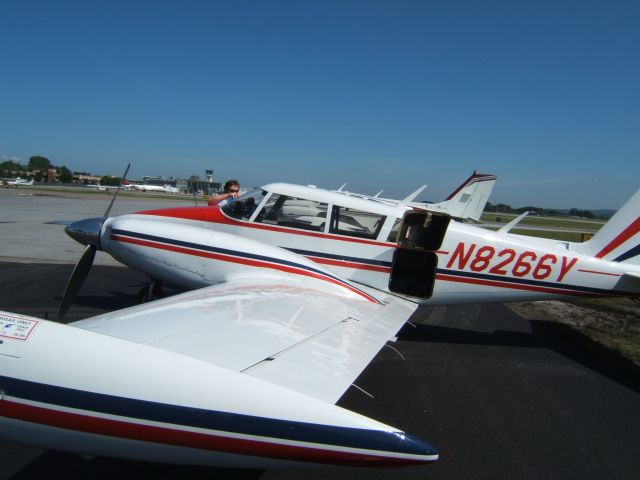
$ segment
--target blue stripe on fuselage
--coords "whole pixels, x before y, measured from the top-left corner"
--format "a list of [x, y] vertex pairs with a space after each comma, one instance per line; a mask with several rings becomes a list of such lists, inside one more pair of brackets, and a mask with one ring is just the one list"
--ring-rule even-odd
[[519, 278], [486, 274], [455, 270], [441, 269], [437, 269], [438, 274], [457, 276], [462, 279], [467, 278], [498, 282], [509, 283], [516, 285], [521, 285], [526, 288], [526, 286], [550, 288], [559, 290], [579, 292], [587, 294], [608, 295], [628, 295], [631, 293], [619, 292], [608, 289], [602, 289], [591, 287], [576, 285], [569, 285], [553, 282], [549, 282]]
[[302, 264], [282, 259], [244, 252], [205, 245], [189, 242], [130, 231], [117, 229], [112, 229], [111, 233], [136, 238], [188, 248], [237, 257], [277, 264], [309, 271], [332, 279], [343, 284], [343, 280], [328, 273]]
[[[607, 289], [600, 289], [591, 287], [565, 284], [504, 276], [478, 273], [449, 269], [437, 269], [437, 273], [460, 277], [461, 279], [468, 278], [509, 283], [516, 285], [521, 285], [524, 289], [528, 286], [550, 288], [567, 291], [579, 292], [587, 294], [606, 295], [630, 295], [634, 292], [617, 292]], [[310, 267], [293, 262], [265, 256], [193, 243], [129, 231], [113, 229], [113, 233], [164, 243], [200, 250], [280, 264], [310, 271], [333, 279], [342, 283], [342, 280], [327, 273]], [[355, 257], [348, 257], [305, 250], [285, 248], [289, 251], [306, 256], [313, 256], [380, 266], [391, 267], [392, 263], [378, 260], [372, 260]]]
[[380, 266], [390, 268], [393, 262], [386, 261], [346, 256], [345, 255], [331, 254], [326, 253], [285, 247], [281, 247], [283, 248], [297, 254], [307, 257], [312, 257], [323, 258], [341, 261], [364, 264], [365, 265]]

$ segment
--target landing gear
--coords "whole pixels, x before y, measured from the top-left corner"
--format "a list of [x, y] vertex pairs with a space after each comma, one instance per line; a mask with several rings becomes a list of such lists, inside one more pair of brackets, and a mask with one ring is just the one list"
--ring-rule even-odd
[[163, 283], [161, 280], [151, 279], [148, 285], [144, 287], [138, 292], [137, 297], [138, 303], [146, 303], [155, 300], [163, 298], [167, 295], [162, 287]]

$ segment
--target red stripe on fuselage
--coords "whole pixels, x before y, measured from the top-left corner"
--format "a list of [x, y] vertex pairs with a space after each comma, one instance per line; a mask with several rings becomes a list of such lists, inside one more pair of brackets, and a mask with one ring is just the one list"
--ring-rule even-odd
[[563, 295], [590, 296], [601, 296], [601, 294], [572, 291], [558, 288], [518, 284], [498, 281], [457, 276], [444, 274], [436, 274], [436, 280], [447, 281], [459, 283], [463, 283], [502, 288], [520, 290], [524, 290]]
[[419, 464], [430, 462], [410, 459], [391, 458], [373, 454], [345, 452], [319, 448], [277, 444], [267, 441], [253, 440], [228, 437], [218, 434], [208, 434], [188, 431], [165, 427], [161, 427], [96, 417], [86, 414], [71, 413], [52, 409], [27, 405], [5, 399], [0, 404], [0, 416], [43, 425], [81, 432], [119, 438], [225, 453], [316, 463], [358, 466], [393, 466]]
[[340, 260], [328, 259], [323, 257], [307, 256], [307, 258], [317, 263], [352, 269], [356, 269], [379, 272], [385, 273], [389, 273], [392, 269], [390, 267], [386, 267], [373, 265], [363, 264]]
[[379, 303], [376, 299], [347, 284], [323, 275], [300, 268], [292, 267], [276, 263], [271, 263], [264, 261], [216, 253], [168, 244], [139, 239], [115, 234], [112, 234], [110, 239], [122, 242], [152, 248], [164, 250], [195, 256], [233, 263], [241, 264], [254, 267], [267, 268], [282, 271], [288, 273], [307, 276], [328, 282], [344, 288], [360, 296], [373, 303]]
[[583, 269], [578, 269], [579, 272], [595, 274], [611, 276], [620, 277], [621, 275], [622, 274], [613, 273], [598, 271]]

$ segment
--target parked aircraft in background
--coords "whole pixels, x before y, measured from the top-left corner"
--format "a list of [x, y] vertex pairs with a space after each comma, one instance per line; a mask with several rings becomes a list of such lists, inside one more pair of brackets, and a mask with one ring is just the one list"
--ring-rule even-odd
[[640, 294], [640, 190], [589, 242], [574, 244], [508, 234], [514, 223], [494, 233], [451, 217], [471, 218], [480, 207], [473, 192], [484, 192], [482, 176], [474, 174], [450, 199], [435, 206], [413, 203], [414, 197], [400, 201], [280, 183], [270, 184], [216, 207], [181, 207], [84, 220], [66, 227], [69, 235], [86, 246], [65, 290], [58, 317], [62, 317], [82, 284], [98, 248], [155, 280], [167, 280], [195, 290], [67, 325], [0, 311], [0, 439], [87, 454], [166, 462], [263, 468], [309, 464], [384, 466], [412, 465], [436, 461], [438, 453], [432, 446], [398, 429], [334, 406], [375, 355], [394, 336], [420, 304], [446, 304], [587, 296]]
[[117, 186], [111, 186], [101, 185], [99, 181], [97, 184], [90, 184], [84, 185], [88, 188], [96, 189], [101, 191], [116, 190], [132, 190], [146, 192], [156, 192], [176, 194], [179, 193], [179, 189], [168, 184], [162, 185], [134, 184], [126, 182], [119, 187]]
[[175, 194], [179, 193], [179, 188], [170, 186], [172, 185], [167, 184], [160, 186], [161, 185], [138, 184], [132, 184], [131, 187], [132, 189], [145, 192], [158, 192]]
[[34, 181], [33, 179], [27, 180], [29, 181], [19, 178], [21, 177], [18, 177], [14, 179], [6, 179], [4, 180], [6, 188], [7, 187], [29, 186], [33, 185]]
[[88, 188], [95, 189], [101, 191], [114, 191], [119, 189], [124, 190], [129, 190], [133, 187], [132, 186], [126, 183], [122, 184], [120, 187], [116, 186], [107, 185], [103, 185], [99, 182], [96, 184], [86, 184], [85, 187]]

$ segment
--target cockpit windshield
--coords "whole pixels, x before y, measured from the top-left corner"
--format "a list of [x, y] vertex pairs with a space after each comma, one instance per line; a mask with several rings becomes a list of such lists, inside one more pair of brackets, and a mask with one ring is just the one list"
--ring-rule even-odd
[[227, 200], [221, 207], [222, 211], [227, 215], [234, 218], [242, 220], [247, 220], [250, 218], [257, 207], [261, 203], [267, 192], [261, 189], [255, 189], [249, 191], [238, 197]]

